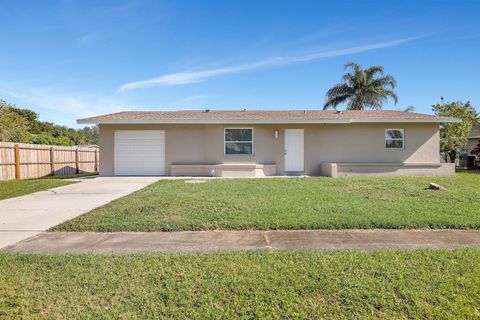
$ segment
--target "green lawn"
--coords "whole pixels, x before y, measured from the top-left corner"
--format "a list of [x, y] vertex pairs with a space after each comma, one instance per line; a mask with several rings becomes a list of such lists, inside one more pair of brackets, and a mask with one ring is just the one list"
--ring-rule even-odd
[[[53, 228], [54, 231], [157, 231], [232, 229], [299, 229], [340, 228], [480, 228], [480, 174], [460, 173], [453, 177], [351, 177], [345, 178], [237, 179], [209, 180], [204, 183], [190, 184], [182, 180], [162, 180], [141, 190]], [[436, 182], [447, 188], [447, 192], [427, 190], [428, 182]]]
[[75, 183], [75, 182], [64, 181], [57, 179], [53, 179], [41, 178], [43, 179], [19, 180], [0, 181], [0, 200], [15, 197], [32, 193], [53, 188], [70, 184]]
[[209, 254], [149, 254], [123, 255], [28, 255], [0, 254], [0, 319], [72, 319], [76, 318], [89, 319], [107, 318], [112, 319], [192, 319], [199, 318], [210, 319], [319, 318], [340, 319], [363, 318], [403, 319], [412, 318], [435, 319], [471, 319], [480, 317], [480, 250], [472, 249], [453, 250], [377, 251], [337, 251], [333, 252], [311, 251], [255, 252]]

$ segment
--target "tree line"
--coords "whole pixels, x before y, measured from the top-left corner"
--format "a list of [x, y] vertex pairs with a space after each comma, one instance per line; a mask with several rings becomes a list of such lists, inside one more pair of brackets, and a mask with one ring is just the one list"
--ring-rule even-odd
[[98, 127], [96, 126], [79, 129], [75, 129], [45, 121], [39, 121], [37, 112], [27, 109], [19, 108], [0, 99], [0, 141], [11, 142], [40, 144], [53, 145], [64, 145], [68, 146], [75, 145], [94, 145], [98, 144]]

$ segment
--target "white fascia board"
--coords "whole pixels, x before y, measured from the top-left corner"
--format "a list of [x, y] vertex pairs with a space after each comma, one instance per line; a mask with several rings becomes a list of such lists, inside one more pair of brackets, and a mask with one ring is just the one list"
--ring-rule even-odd
[[359, 118], [355, 119], [351, 119], [350, 123], [459, 123], [463, 121], [458, 118], [445, 118], [441, 119], [433, 118], [397, 118], [393, 119], [383, 118]]
[[80, 119], [76, 121], [79, 124], [327, 124], [331, 123], [346, 124], [350, 123], [352, 121], [349, 119], [343, 119], [321, 120], [113, 120], [95, 121], [91, 121]]
[[356, 118], [358, 119], [335, 119], [313, 120], [215, 120], [194, 120], [196, 119], [187, 120], [109, 120], [91, 121], [87, 119], [81, 119], [77, 120], [77, 124], [338, 124], [361, 123], [457, 123], [461, 122], [461, 119], [455, 118], [436, 119], [434, 118], [421, 119], [419, 118], [415, 119], [397, 118], [393, 119], [383, 118], [366, 118], [362, 119]]

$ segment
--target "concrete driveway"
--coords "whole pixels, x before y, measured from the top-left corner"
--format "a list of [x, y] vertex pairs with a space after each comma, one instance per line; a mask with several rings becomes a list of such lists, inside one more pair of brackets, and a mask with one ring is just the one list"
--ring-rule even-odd
[[7, 246], [40, 233], [58, 224], [87, 212], [111, 201], [129, 194], [157, 181], [160, 177], [96, 177], [87, 179], [79, 179], [79, 183], [39, 192], [23, 196], [0, 201], [0, 248]]

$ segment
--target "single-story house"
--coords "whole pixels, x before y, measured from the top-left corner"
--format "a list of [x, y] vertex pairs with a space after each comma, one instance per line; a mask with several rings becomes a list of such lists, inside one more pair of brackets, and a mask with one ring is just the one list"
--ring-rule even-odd
[[194, 111], [168, 111], [122, 112], [92, 117], [78, 120], [79, 124], [98, 124], [100, 129], [99, 143], [100, 147], [100, 174], [104, 176], [131, 175], [204, 176], [224, 176], [228, 177], [249, 176], [301, 175], [345, 176], [351, 175], [454, 175], [454, 164], [440, 163], [439, 138], [439, 128], [441, 123], [461, 121], [457, 119], [417, 113], [384, 110], [366, 111], [295, 110], [287, 111], [221, 111], [208, 110]]

